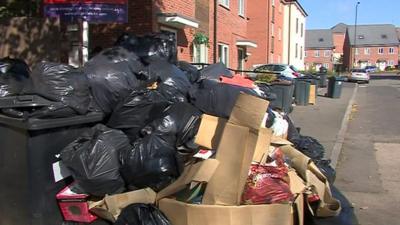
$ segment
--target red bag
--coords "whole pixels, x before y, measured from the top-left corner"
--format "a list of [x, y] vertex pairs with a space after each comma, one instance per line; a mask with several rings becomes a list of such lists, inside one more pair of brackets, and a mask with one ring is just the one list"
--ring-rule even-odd
[[293, 200], [293, 195], [290, 190], [289, 184], [288, 169], [284, 163], [282, 151], [278, 150], [275, 155], [274, 153], [275, 160], [267, 165], [253, 164], [250, 169], [250, 173], [247, 179], [246, 185], [242, 197], [242, 204], [250, 205], [259, 204], [270, 204], [277, 203], [288, 202]]

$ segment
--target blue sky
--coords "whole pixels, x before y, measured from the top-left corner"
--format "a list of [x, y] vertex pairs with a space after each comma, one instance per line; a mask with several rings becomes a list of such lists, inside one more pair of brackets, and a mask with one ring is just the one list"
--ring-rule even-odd
[[[298, 0], [309, 15], [307, 18], [306, 29], [321, 29], [330, 28], [340, 22], [350, 25], [354, 25], [355, 19], [355, 7], [357, 0]], [[358, 20], [357, 24], [393, 24], [400, 28], [400, 0], [360, 0], [360, 4], [358, 7]]]

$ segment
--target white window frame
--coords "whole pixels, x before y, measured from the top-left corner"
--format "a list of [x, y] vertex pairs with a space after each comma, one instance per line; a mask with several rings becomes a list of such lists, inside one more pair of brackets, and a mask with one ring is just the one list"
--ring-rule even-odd
[[324, 57], [329, 57], [330, 55], [330, 50], [324, 50]]
[[370, 55], [370, 48], [364, 48], [364, 54], [366, 55]]
[[[218, 61], [224, 63], [226, 67], [229, 67], [229, 45], [224, 44], [222, 43], [218, 43]], [[225, 54], [221, 54], [220, 48], [221, 48], [223, 53], [225, 53], [226, 50], [226, 56]]]
[[389, 50], [389, 54], [394, 54], [395, 52], [395, 48], [394, 47], [390, 47]]
[[320, 57], [319, 50], [315, 50], [314, 53], [314, 57]]
[[245, 15], [245, 0], [238, 0], [238, 15], [244, 17]]
[[227, 8], [229, 8], [230, 2], [230, 0], [218, 0], [219, 4]]
[[329, 69], [329, 63], [324, 63], [323, 66], [327, 69]]
[[303, 52], [303, 46], [300, 46], [300, 60], [304, 59], [303, 58], [303, 54], [304, 50]]
[[[208, 51], [209, 49], [206, 44], [193, 44], [193, 63], [208, 63]], [[199, 58], [198, 56], [199, 54]]]
[[388, 63], [389, 66], [393, 66], [394, 64], [394, 60], [389, 60]]
[[359, 49], [357, 48], [355, 48], [355, 55], [359, 55]]
[[275, 6], [275, 0], [271, 0], [271, 6]]
[[378, 54], [382, 55], [383, 53], [384, 55], [384, 48], [378, 48]]

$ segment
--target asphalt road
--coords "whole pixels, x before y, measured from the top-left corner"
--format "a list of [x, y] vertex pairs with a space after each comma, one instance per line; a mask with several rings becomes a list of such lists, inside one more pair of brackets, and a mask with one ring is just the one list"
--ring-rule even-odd
[[352, 110], [342, 150], [337, 168], [337, 178], [335, 183], [346, 195], [353, 204], [360, 224], [365, 225], [389, 225], [400, 224], [400, 175], [399, 171], [400, 163], [400, 76], [390, 76], [379, 75], [373, 76], [369, 85], [360, 84], [358, 90]]

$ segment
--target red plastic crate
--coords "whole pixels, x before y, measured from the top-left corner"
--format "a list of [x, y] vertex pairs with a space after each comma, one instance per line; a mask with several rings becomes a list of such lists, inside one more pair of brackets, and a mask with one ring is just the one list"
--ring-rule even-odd
[[59, 192], [56, 196], [61, 211], [65, 221], [81, 222], [86, 223], [90, 223], [96, 220], [97, 216], [94, 215], [89, 212], [89, 207], [87, 201], [88, 195], [84, 194], [78, 194], [73, 192], [70, 187], [73, 185], [70, 185], [65, 188]]

